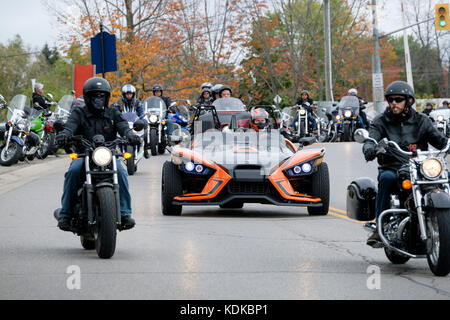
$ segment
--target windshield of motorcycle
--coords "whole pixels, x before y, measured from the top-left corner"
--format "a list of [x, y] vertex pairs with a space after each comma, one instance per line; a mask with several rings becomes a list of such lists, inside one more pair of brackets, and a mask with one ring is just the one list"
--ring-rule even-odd
[[359, 99], [355, 96], [345, 96], [340, 100], [339, 107], [340, 112], [343, 113], [345, 109], [346, 110], [350, 109], [352, 112], [354, 116], [360, 115], [359, 114], [359, 110], [360, 106]]
[[188, 109], [183, 105], [181, 105], [177, 107], [177, 110], [180, 117], [183, 121], [188, 122], [190, 121], [190, 115]]
[[144, 103], [144, 112], [147, 113], [155, 114], [159, 116], [162, 112], [162, 117], [165, 117], [167, 112], [167, 107], [165, 103], [161, 98], [154, 96], [146, 99]]
[[70, 115], [70, 112], [74, 98], [72, 95], [64, 95], [60, 100], [56, 108], [55, 113], [56, 114], [60, 116], [66, 116]]
[[231, 98], [222, 98], [218, 99], [213, 102], [213, 106], [215, 107], [216, 111], [246, 111], [246, 107], [245, 106], [241, 100], [233, 97], [229, 97]]
[[24, 95], [20, 94], [15, 96], [14, 96], [10, 103], [8, 107], [7, 118], [10, 121], [12, 121], [19, 117], [24, 118], [26, 118], [30, 116], [31, 110], [29, 106], [30, 105], [28, 97]]
[[436, 121], [438, 121], [438, 117], [441, 116], [444, 118], [442, 119], [448, 121], [448, 120], [450, 117], [450, 109], [446, 108], [447, 109], [441, 109], [433, 110], [430, 114], [429, 116], [433, 118]]

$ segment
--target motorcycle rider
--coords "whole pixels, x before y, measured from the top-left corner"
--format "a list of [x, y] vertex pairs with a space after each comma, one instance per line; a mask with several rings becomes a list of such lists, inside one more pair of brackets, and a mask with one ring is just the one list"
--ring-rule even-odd
[[167, 108], [172, 104], [170, 97], [166, 96], [163, 95], [163, 86], [159, 84], [155, 84], [152, 88], [153, 95], [161, 98], [165, 103]]
[[430, 113], [434, 110], [433, 108], [433, 104], [429, 102], [426, 105], [425, 109], [421, 112], [427, 115], [428, 116], [430, 116]]
[[212, 101], [214, 101], [220, 98], [219, 93], [220, 90], [223, 85], [221, 84], [217, 84], [215, 85], [211, 88], [212, 94]]
[[[369, 132], [369, 136], [378, 142], [384, 138], [397, 143], [403, 150], [411, 152], [419, 149], [424, 151], [428, 149], [428, 143], [438, 149], [442, 149], [447, 144], [447, 139], [437, 131], [428, 117], [421, 113], [416, 112], [412, 107], [415, 101], [415, 95], [413, 89], [405, 81], [394, 81], [386, 88], [385, 97], [389, 104], [385, 111], [374, 119], [373, 124], [370, 128]], [[379, 216], [382, 212], [390, 207], [390, 196], [395, 193], [398, 188], [397, 183], [397, 170], [404, 164], [388, 153], [377, 154], [376, 146], [372, 141], [367, 141], [363, 146], [363, 153], [366, 161], [371, 161], [378, 157], [379, 168], [378, 181], [378, 191], [376, 197], [375, 211], [377, 221]], [[378, 232], [374, 231], [367, 240], [367, 244], [374, 247], [378, 247], [378, 243], [381, 241]]]
[[225, 85], [224, 85], [220, 88], [219, 93], [219, 97], [222, 98], [230, 98], [232, 95], [232, 90], [229, 86]]
[[34, 91], [32, 95], [32, 104], [34, 108], [36, 103], [41, 107], [48, 112], [49, 110], [49, 105], [50, 101], [45, 97], [43, 95], [44, 89], [44, 85], [41, 83], [36, 83], [34, 87]]
[[270, 125], [268, 112], [262, 108], [256, 108], [251, 111], [251, 128], [258, 132], [259, 131], [265, 130], [270, 127], [268, 126]]
[[364, 99], [362, 97], [358, 96], [358, 92], [357, 89], [353, 88], [352, 88], [350, 89], [349, 89], [347, 94], [350, 96], [356, 96], [359, 100], [360, 107], [359, 111], [358, 120], [360, 124], [360, 127], [364, 129], [369, 127], [369, 123], [368, 122], [366, 113], [363, 111], [362, 106], [366, 103]]
[[[307, 111], [308, 112], [307, 117], [308, 121], [311, 123], [312, 131], [317, 134], [317, 122], [315, 118], [314, 118], [312, 114], [313, 110], [312, 106], [314, 101], [313, 100], [310, 96], [309, 92], [307, 90], [303, 90], [301, 93], [300, 98], [296, 103], [296, 105], [303, 106]], [[298, 120], [298, 115], [297, 115], [293, 123], [294, 128], [296, 128], [299, 118]], [[295, 107], [291, 107], [291, 109], [293, 108]]]
[[[74, 109], [66, 123], [64, 130], [59, 133], [55, 138], [56, 142], [59, 146], [63, 146], [67, 144], [72, 136], [81, 135], [86, 139], [91, 140], [94, 136], [99, 134], [104, 135], [106, 141], [112, 141], [116, 139], [118, 132], [122, 137], [126, 137], [132, 144], [137, 145], [140, 143], [140, 138], [129, 128], [128, 123], [123, 117], [117, 108], [108, 108], [111, 91], [110, 84], [104, 78], [94, 77], [86, 81], [83, 88], [83, 95], [86, 106]], [[84, 159], [80, 158], [72, 161], [69, 169], [65, 175], [63, 194], [61, 200], [62, 207], [59, 213], [58, 227], [64, 231], [71, 231], [70, 223], [71, 219], [73, 205], [77, 196], [77, 192], [82, 185], [81, 174], [84, 164]], [[127, 172], [117, 159], [117, 162], [121, 217], [122, 216], [121, 222], [124, 230], [133, 228], [135, 224], [134, 220], [131, 216], [131, 199], [127, 177]]]
[[197, 103], [200, 105], [209, 105], [212, 103], [211, 90], [211, 89], [206, 87], [202, 89], [202, 91], [201, 96], [198, 98]]
[[441, 108], [450, 108], [449, 102], [446, 100], [444, 100], [443, 103], [443, 107]]
[[122, 87], [122, 98], [115, 102], [111, 107], [117, 108], [121, 113], [126, 112], [135, 112], [141, 121], [142, 120], [144, 123], [144, 140], [145, 144], [144, 151], [144, 156], [147, 160], [149, 158], [148, 147], [147, 148], [148, 143], [147, 138], [148, 127], [148, 123], [145, 117], [144, 109], [141, 101], [136, 98], [136, 89], [132, 84], [127, 84]]

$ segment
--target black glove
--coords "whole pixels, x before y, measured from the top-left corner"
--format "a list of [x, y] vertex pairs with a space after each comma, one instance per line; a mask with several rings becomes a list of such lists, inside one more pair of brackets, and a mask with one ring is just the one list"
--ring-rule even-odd
[[55, 143], [59, 146], [64, 146], [68, 143], [69, 139], [68, 135], [67, 135], [64, 133], [60, 133], [56, 135], [55, 139]]
[[363, 147], [363, 153], [366, 160], [366, 161], [370, 161], [374, 160], [377, 156], [377, 152], [374, 144], [372, 143], [365, 143]]
[[129, 142], [133, 145], [140, 145], [141, 141], [140, 137], [137, 135], [132, 133], [127, 136]]

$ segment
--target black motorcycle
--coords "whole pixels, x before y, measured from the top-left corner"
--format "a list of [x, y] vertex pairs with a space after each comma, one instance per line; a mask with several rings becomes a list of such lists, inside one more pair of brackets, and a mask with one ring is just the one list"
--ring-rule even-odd
[[[361, 144], [368, 140], [376, 143], [378, 153], [388, 153], [405, 164], [397, 171], [398, 183], [398, 193], [391, 195], [391, 207], [380, 214], [377, 225], [371, 222], [366, 223], [365, 228], [369, 231], [377, 230], [382, 242], [374, 247], [384, 247], [387, 258], [394, 264], [404, 264], [411, 258], [426, 258], [431, 271], [437, 276], [446, 276], [450, 271], [450, 196], [449, 177], [446, 165], [445, 157], [450, 147], [450, 141], [443, 150], [405, 152], [395, 142], [389, 141], [385, 138], [378, 143], [370, 137], [366, 130], [358, 129], [355, 133], [355, 140]], [[372, 221], [375, 217], [375, 202], [377, 191], [374, 181], [368, 178], [361, 178], [354, 180], [347, 188], [347, 213], [351, 218], [361, 221]]]
[[165, 153], [165, 149], [168, 144], [166, 123], [167, 109], [170, 106], [166, 106], [165, 102], [159, 97], [154, 96], [148, 98], [144, 103], [144, 110], [148, 124], [148, 130], [146, 140], [148, 143], [148, 147], [151, 151], [151, 155], [154, 156]]
[[341, 99], [338, 107], [340, 115], [339, 116], [340, 125], [339, 126], [340, 141], [354, 141], [354, 133], [356, 129], [360, 128], [359, 118], [360, 104], [359, 99], [355, 96], [346, 96]]
[[[96, 249], [98, 256], [105, 259], [111, 258], [115, 251], [117, 230], [122, 231], [119, 193], [117, 157], [131, 157], [128, 153], [121, 154], [119, 150], [128, 141], [120, 138], [110, 142], [105, 142], [104, 135], [97, 135], [93, 137], [92, 142], [79, 136], [72, 137], [70, 144], [76, 146], [78, 150], [83, 150], [82, 153], [74, 154], [70, 155], [72, 159], [83, 158], [85, 166], [83, 171], [85, 176], [85, 182], [78, 192], [78, 197], [73, 209], [73, 217], [71, 221], [72, 232], [80, 236], [81, 244], [85, 249], [90, 250]], [[59, 220], [59, 208], [54, 213], [56, 219]]]

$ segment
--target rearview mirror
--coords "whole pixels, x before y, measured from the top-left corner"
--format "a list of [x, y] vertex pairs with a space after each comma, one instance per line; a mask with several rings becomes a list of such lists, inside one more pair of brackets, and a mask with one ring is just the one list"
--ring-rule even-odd
[[357, 129], [354, 134], [354, 138], [356, 142], [360, 143], [364, 143], [369, 137], [369, 134], [367, 130], [363, 129]]
[[48, 97], [52, 100], [54, 100], [54, 98], [52, 94], [51, 93], [47, 93], [47, 97]]

